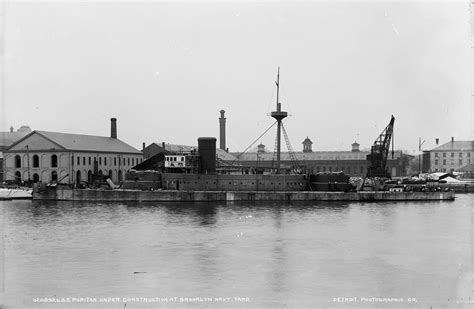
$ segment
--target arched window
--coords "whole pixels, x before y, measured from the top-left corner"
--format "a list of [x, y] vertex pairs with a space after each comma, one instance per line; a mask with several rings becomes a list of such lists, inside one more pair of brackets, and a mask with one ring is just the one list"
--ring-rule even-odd
[[54, 167], [58, 167], [58, 164], [57, 155], [53, 154], [51, 157], [51, 167], [56, 168]]
[[56, 181], [58, 180], [58, 176], [56, 171], [52, 171], [51, 176], [51, 181]]
[[39, 168], [39, 157], [38, 155], [34, 155], [33, 158], [33, 168]]
[[92, 172], [90, 169], [88, 172], [88, 182], [91, 183], [92, 183]]
[[122, 180], [122, 172], [120, 169], [118, 172], [118, 181], [121, 182]]
[[108, 175], [111, 180], [113, 179], [112, 176], [113, 178], [113, 174], [112, 170], [109, 170]]
[[15, 168], [21, 168], [21, 157], [18, 155], [16, 155], [15, 158]]
[[76, 173], [76, 184], [80, 184], [81, 180], [81, 173], [79, 169]]
[[33, 176], [33, 182], [35, 183], [39, 182], [39, 175], [36, 173], [34, 173]]
[[15, 181], [20, 182], [21, 180], [21, 174], [18, 170], [15, 174]]

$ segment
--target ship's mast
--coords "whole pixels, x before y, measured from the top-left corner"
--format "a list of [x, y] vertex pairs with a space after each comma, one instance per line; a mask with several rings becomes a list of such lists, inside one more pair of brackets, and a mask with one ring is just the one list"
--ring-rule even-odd
[[280, 174], [280, 164], [281, 144], [281, 130], [282, 120], [287, 117], [287, 112], [281, 111], [281, 104], [279, 101], [279, 75], [280, 68], [278, 68], [277, 79], [276, 83], [277, 89], [277, 98], [276, 111], [271, 113], [271, 116], [277, 120], [277, 174]]

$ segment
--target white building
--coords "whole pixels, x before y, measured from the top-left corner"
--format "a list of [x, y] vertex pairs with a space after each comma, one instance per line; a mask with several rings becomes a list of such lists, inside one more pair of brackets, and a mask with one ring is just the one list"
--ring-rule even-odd
[[112, 117], [111, 137], [95, 136], [54, 132], [38, 131], [33, 131], [10, 146], [4, 153], [4, 180], [25, 181], [29, 180], [47, 182], [56, 181], [62, 183], [78, 183], [82, 181], [91, 182], [92, 174], [96, 173], [110, 176], [113, 181], [123, 181], [126, 172], [139, 163], [143, 162], [143, 155], [140, 151], [125, 143], [117, 138], [116, 119]]
[[429, 153], [430, 161], [429, 172], [451, 172], [462, 168], [472, 163], [474, 158], [474, 141], [454, 141], [453, 137], [450, 142], [441, 145], [433, 149]]

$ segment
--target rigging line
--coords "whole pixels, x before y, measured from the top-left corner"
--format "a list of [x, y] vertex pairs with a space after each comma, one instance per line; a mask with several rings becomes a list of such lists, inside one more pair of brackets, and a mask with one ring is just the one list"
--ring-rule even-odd
[[292, 110], [291, 107], [289, 103], [288, 96], [286, 94], [285, 90], [283, 86], [280, 86], [281, 89], [288, 109], [289, 114], [290, 118], [293, 113], [292, 114]]
[[278, 122], [276, 121], [267, 129], [254, 141], [242, 152], [236, 156], [236, 158], [232, 163], [239, 159], [242, 154], [243, 154], [251, 147], [264, 135]]
[[275, 88], [273, 87], [272, 86], [273, 90], [272, 95], [266, 109], [267, 115], [270, 113], [271, 104], [272, 104], [275, 93]]
[[293, 167], [295, 171], [300, 169], [300, 165], [297, 158], [296, 159], [296, 155], [292, 147], [287, 133], [285, 128], [282, 122], [282, 129], [287, 146], [287, 148], [289, 153], [290, 159], [292, 162]]

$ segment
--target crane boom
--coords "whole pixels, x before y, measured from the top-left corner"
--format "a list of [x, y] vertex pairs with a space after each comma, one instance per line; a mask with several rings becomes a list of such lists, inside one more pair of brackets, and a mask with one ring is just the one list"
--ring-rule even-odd
[[[375, 141], [371, 149], [371, 153], [367, 155], [367, 159], [370, 163], [369, 167], [367, 171], [367, 177], [374, 177], [391, 178], [390, 173], [386, 169], [386, 165], [391, 142], [393, 134], [394, 123], [395, 119], [392, 114], [390, 122]], [[392, 158], [394, 154], [392, 145]]]

